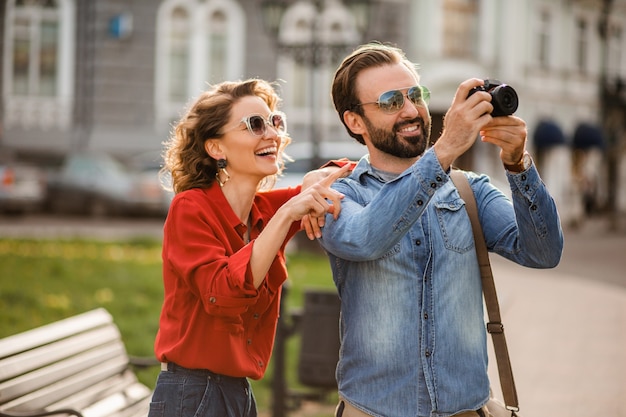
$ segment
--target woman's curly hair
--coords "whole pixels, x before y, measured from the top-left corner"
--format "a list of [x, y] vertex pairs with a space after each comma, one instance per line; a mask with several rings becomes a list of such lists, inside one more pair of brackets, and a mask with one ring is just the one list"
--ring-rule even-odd
[[[230, 120], [232, 107], [240, 98], [248, 96], [258, 96], [267, 104], [271, 111], [275, 111], [281, 101], [272, 84], [266, 81], [258, 79], [249, 79], [244, 81], [229, 81], [214, 85], [208, 90], [204, 92], [193, 102], [185, 115], [179, 120], [165, 146], [164, 155], [164, 165], [161, 172], [162, 176], [171, 176], [171, 189], [176, 193], [195, 188], [203, 188], [207, 187], [216, 180], [217, 166], [216, 160], [208, 155], [204, 146], [206, 140], [223, 137], [222, 127]], [[260, 189], [269, 189], [274, 185], [277, 175], [281, 174], [284, 167], [284, 149], [290, 141], [289, 135], [281, 136], [281, 143], [278, 154], [278, 173], [265, 178], [260, 185]]]

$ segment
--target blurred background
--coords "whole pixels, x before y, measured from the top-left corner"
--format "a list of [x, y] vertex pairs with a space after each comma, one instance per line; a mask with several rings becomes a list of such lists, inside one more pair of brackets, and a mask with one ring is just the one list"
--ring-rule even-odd
[[[626, 211], [625, 125], [626, 121], [626, 0], [531, 0], [523, 2], [488, 0], [145, 0], [5, 0], [0, 3], [1, 47], [0, 162], [0, 208], [5, 211], [43, 210], [49, 212], [79, 211], [96, 216], [122, 212], [164, 214], [171, 195], [158, 192], [156, 176], [162, 144], [187, 104], [212, 82], [253, 77], [278, 80], [293, 139], [289, 152], [296, 161], [288, 169], [282, 185], [297, 183], [303, 172], [332, 157], [360, 158], [365, 149], [347, 136], [333, 109], [329, 94], [331, 77], [342, 57], [359, 44], [372, 40], [397, 44], [420, 66], [421, 82], [432, 90], [433, 135], [439, 135], [444, 115], [460, 82], [470, 77], [495, 78], [516, 88], [521, 100], [517, 114], [528, 122], [530, 147], [557, 202], [565, 224], [577, 226], [589, 215], [606, 214], [616, 223], [617, 213]], [[495, 148], [477, 143], [456, 165], [490, 174], [496, 182], [505, 180]]]
[[[278, 82], [293, 142], [286, 151], [294, 158], [278, 186], [297, 184], [305, 172], [334, 157], [360, 158], [366, 150], [345, 133], [330, 100], [330, 82], [340, 60], [359, 44], [374, 40], [399, 45], [420, 68], [421, 83], [430, 89], [434, 137], [441, 132], [444, 115], [460, 82], [471, 77], [498, 79], [516, 88], [521, 103], [516, 114], [528, 122], [528, 146], [559, 208], [566, 235], [565, 259], [556, 270], [542, 273], [495, 264], [501, 276], [516, 276], [531, 286], [520, 289], [504, 280], [502, 293], [505, 318], [526, 327], [513, 329], [513, 354], [517, 360], [521, 395], [532, 415], [559, 415], [546, 408], [560, 386], [562, 415], [624, 414], [625, 339], [624, 276], [626, 241], [626, 0], [168, 0], [0, 0], [0, 310], [0, 338], [101, 305], [112, 313], [132, 354], [150, 355], [161, 302], [160, 255], [161, 227], [173, 195], [162, 187], [169, 180], [159, 176], [162, 145], [187, 104], [211, 83], [255, 77]], [[307, 395], [287, 395], [288, 390], [302, 387], [297, 366], [300, 338], [290, 332], [310, 286], [334, 291], [329, 268], [316, 243], [296, 238], [290, 252], [290, 296], [286, 300], [282, 334], [273, 368], [265, 379], [254, 383], [262, 414], [279, 417], [298, 409], [298, 415], [331, 416], [334, 388], [325, 386], [311, 410], [301, 406]], [[487, 174], [505, 191], [508, 187], [496, 148], [478, 142], [455, 165]], [[543, 323], [548, 316], [557, 322], [540, 338], [532, 314]], [[155, 377], [151, 373], [142, 380], [150, 387]]]

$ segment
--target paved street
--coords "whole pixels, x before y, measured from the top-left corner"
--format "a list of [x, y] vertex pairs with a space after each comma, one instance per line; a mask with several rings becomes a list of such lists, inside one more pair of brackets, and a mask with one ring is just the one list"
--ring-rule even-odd
[[561, 263], [554, 271], [562, 275], [571, 275], [585, 279], [604, 282], [626, 287], [626, 216], [622, 216], [618, 225], [618, 231], [609, 231], [607, 219], [599, 218], [590, 220], [582, 224], [578, 230], [565, 229], [565, 244], [563, 256]]

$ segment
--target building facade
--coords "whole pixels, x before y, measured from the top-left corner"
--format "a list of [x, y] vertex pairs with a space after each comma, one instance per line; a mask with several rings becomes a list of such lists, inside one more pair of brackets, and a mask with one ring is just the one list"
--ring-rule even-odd
[[[598, 173], [598, 198], [610, 199], [610, 176], [616, 178], [616, 201], [621, 208], [626, 210], [625, 181], [621, 160], [624, 144], [624, 82], [626, 78], [626, 0], [328, 0], [324, 1], [266, 0], [6, 0], [0, 3], [1, 59], [0, 152], [12, 152], [21, 157], [45, 161], [78, 150], [94, 150], [122, 156], [143, 151], [158, 150], [188, 102], [209, 84], [224, 80], [258, 77], [278, 82], [294, 143], [290, 146], [294, 157], [318, 159], [339, 156], [357, 157], [365, 150], [346, 135], [332, 107], [329, 92], [332, 75], [341, 57], [361, 42], [372, 40], [394, 43], [406, 50], [410, 59], [419, 63], [422, 82], [432, 90], [433, 136], [441, 132], [443, 117], [460, 82], [470, 77], [496, 78], [516, 88], [521, 102], [517, 114], [528, 122], [530, 148], [537, 153], [543, 174], [567, 219], [578, 217], [579, 172]], [[503, 180], [495, 148], [478, 143], [458, 165], [491, 174], [495, 181]], [[577, 150], [573, 138], [581, 123], [604, 134], [604, 143], [591, 142]], [[581, 159], [593, 166], [582, 171], [575, 167], [579, 150], [601, 156]], [[616, 172], [604, 173], [605, 155], [617, 155]], [[549, 136], [536, 135], [545, 125], [553, 128]]]

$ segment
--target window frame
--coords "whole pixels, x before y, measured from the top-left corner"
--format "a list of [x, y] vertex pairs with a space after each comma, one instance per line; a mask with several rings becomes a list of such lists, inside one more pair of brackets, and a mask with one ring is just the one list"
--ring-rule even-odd
[[[71, 126], [73, 111], [75, 51], [75, 0], [56, 0], [56, 19], [52, 19], [53, 13], [44, 11], [42, 6], [17, 6], [15, 0], [7, 0], [5, 7], [5, 16], [3, 62], [3, 85], [4, 123], [7, 128], [15, 127], [48, 129], [55, 128], [68, 131]], [[41, 30], [40, 23], [45, 20], [57, 21], [56, 55], [55, 59], [53, 94], [43, 94], [36, 88], [40, 86]], [[15, 92], [14, 75], [14, 59], [15, 21], [22, 14], [28, 22], [31, 44], [29, 50], [29, 57], [26, 94]], [[42, 18], [47, 14], [47, 20]]]

